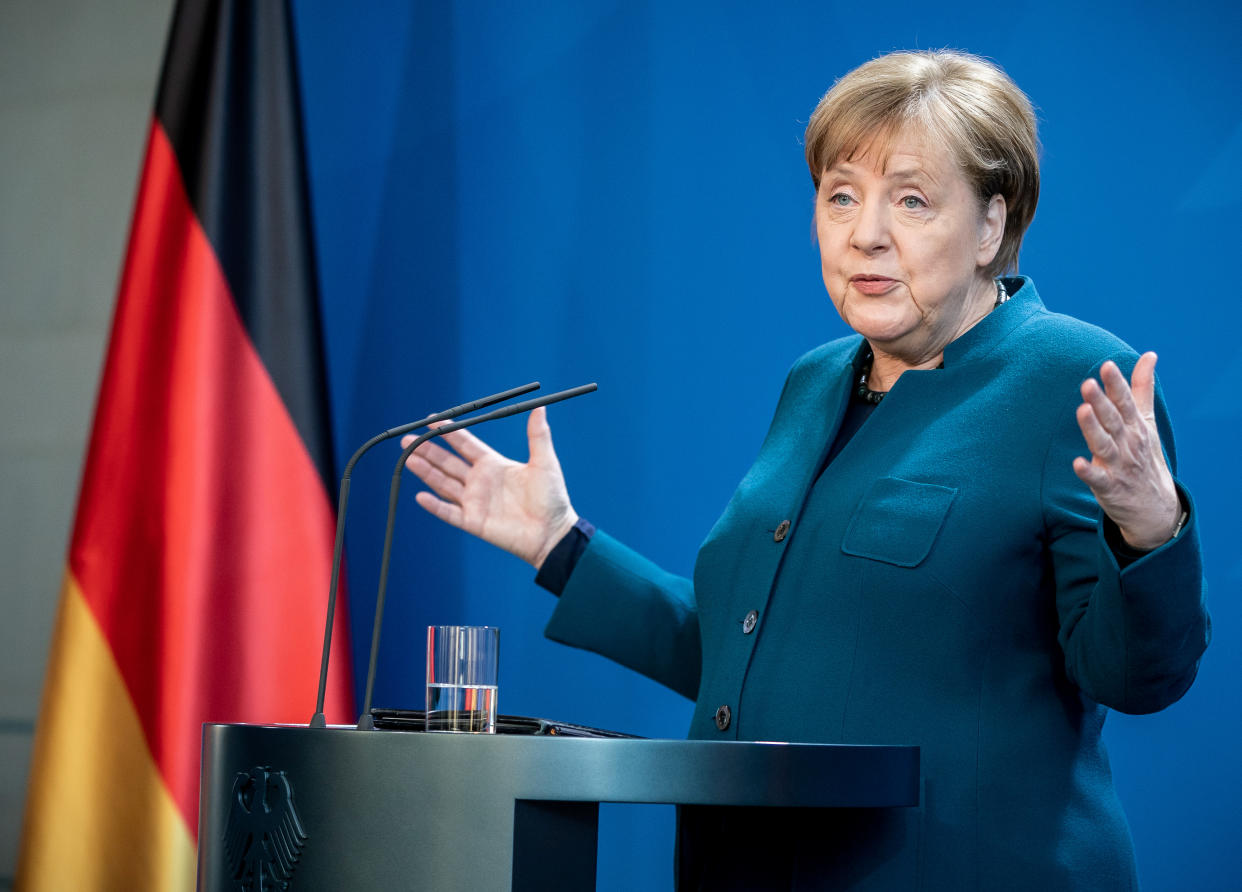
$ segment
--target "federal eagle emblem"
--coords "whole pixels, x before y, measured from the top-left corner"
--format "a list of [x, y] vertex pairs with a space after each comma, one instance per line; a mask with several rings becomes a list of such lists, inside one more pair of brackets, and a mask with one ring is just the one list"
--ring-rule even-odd
[[236, 888], [242, 892], [271, 892], [287, 890], [307, 837], [294, 806], [292, 788], [283, 771], [273, 771], [270, 766], [260, 766], [236, 774], [230, 797], [231, 801], [224, 836], [224, 855]]

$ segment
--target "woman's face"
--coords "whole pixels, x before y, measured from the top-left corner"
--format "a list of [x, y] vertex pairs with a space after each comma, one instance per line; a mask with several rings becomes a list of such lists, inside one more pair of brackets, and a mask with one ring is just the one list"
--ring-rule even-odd
[[859, 158], [838, 161], [823, 172], [817, 197], [815, 217], [825, 287], [845, 323], [868, 339], [873, 347], [913, 365], [929, 362], [951, 341], [984, 316], [995, 300], [995, 286], [982, 272], [995, 256], [1003, 233], [1005, 206], [1002, 198], [995, 195], [984, 209], [951, 157], [925, 140], [900, 134], [887, 145], [871, 144]]

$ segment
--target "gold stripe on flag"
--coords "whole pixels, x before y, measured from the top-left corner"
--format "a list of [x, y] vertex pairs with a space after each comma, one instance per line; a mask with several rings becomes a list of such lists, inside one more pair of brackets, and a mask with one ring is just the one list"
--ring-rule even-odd
[[31, 892], [134, 890], [193, 890], [195, 883], [195, 847], [191, 835], [155, 765], [118, 667], [72, 573], [66, 573], [54, 632], [39, 721], [35, 736], [16, 889]]

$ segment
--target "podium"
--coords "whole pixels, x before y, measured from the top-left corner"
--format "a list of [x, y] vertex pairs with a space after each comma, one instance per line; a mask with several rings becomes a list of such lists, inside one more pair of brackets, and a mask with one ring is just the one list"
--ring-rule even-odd
[[198, 889], [202, 892], [249, 889], [329, 890], [395, 888], [450, 890], [594, 890], [599, 802], [656, 803], [723, 806], [895, 808], [919, 803], [919, 752], [918, 747], [837, 745], [451, 734], [278, 726], [208, 724], [204, 726], [199, 822]]

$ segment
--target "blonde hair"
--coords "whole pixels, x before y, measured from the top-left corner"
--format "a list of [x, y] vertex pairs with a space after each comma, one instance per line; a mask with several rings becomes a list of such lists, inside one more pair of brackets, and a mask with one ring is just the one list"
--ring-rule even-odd
[[816, 190], [824, 169], [840, 160], [850, 160], [873, 144], [883, 145], [912, 125], [935, 143], [947, 146], [984, 207], [994, 195], [1000, 194], [1006, 202], [1006, 227], [998, 253], [985, 272], [991, 277], [1016, 270], [1022, 238], [1034, 215], [1039, 195], [1038, 147], [1035, 114], [1028, 98], [998, 66], [977, 56], [954, 51], [895, 52], [867, 62], [839, 79], [817, 105], [805, 131], [806, 158]]

